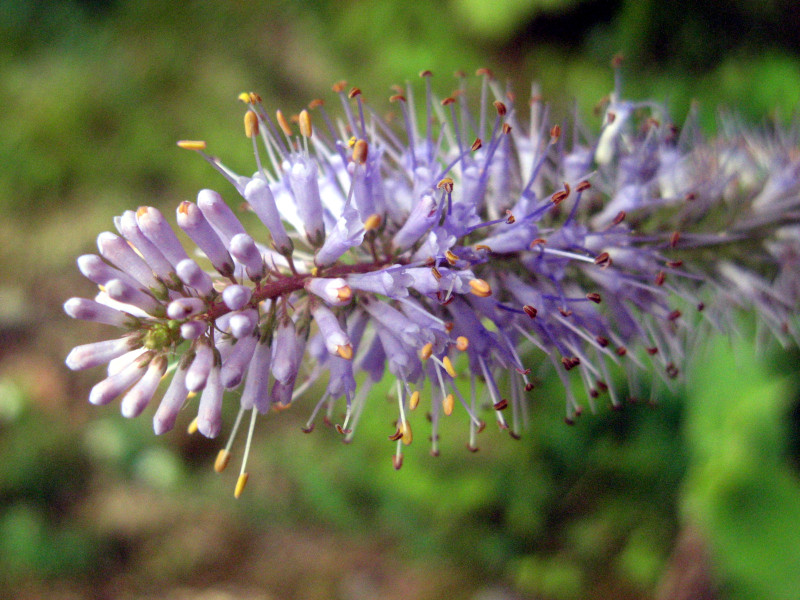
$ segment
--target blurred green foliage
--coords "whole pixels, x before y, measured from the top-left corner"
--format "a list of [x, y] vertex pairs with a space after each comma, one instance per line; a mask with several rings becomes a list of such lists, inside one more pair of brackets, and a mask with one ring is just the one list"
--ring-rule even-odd
[[[170, 597], [166, 590], [222, 584], [248, 598], [246, 583], [287, 598], [346, 597], [347, 577], [369, 562], [355, 547], [383, 560], [381, 597], [468, 597], [488, 588], [534, 598], [650, 598], [664, 582], [678, 532], [688, 526], [699, 528], [710, 549], [714, 579], [723, 598], [799, 598], [793, 567], [800, 563], [798, 464], [797, 419], [790, 421], [791, 384], [740, 347], [738, 360], [722, 347], [698, 360], [690, 392], [654, 393], [616, 413], [604, 407], [572, 427], [564, 426], [560, 384], [546, 379], [534, 395], [528, 429], [519, 443], [488, 427], [476, 456], [464, 450], [466, 423], [446, 420], [440, 458], [428, 457], [426, 423], [416, 414], [415, 440], [399, 473], [391, 469], [391, 409], [365, 418], [351, 447], [342, 447], [333, 431], [299, 435], [303, 406], [260, 424], [248, 491], [238, 506], [228, 501], [236, 473], [208, 473], [218, 444], [176, 431], [154, 442], [148, 420], [123, 421], [114, 406], [97, 409], [83, 406], [94, 374], [65, 374], [61, 361], [69, 346], [98, 337], [61, 317], [59, 307], [67, 296], [89, 293], [72, 266], [75, 255], [91, 250], [93, 237], [121, 210], [145, 203], [169, 207], [220, 180], [205, 164], [174, 146], [178, 138], [201, 138], [236, 171], [252, 169], [251, 149], [242, 135], [238, 91], [255, 89], [269, 106], [293, 112], [346, 77], [381, 111], [391, 84], [413, 79], [428, 67], [441, 94], [454, 85], [451, 72], [489, 66], [523, 95], [535, 78], [558, 115], [566, 115], [574, 101], [590, 128], [598, 123], [591, 109], [613, 86], [609, 60], [617, 51], [625, 54], [624, 90], [631, 98], [669, 99], [678, 123], [694, 99], [700, 102], [704, 126], [713, 129], [716, 105], [728, 105], [753, 122], [768, 116], [787, 121], [800, 99], [799, 14], [790, 0], [666, 3], [649, 0], [548, 0], [490, 3], [477, 0], [211, 3], [9, 0], [0, 6], [0, 297], [24, 299], [0, 307], [0, 597], [101, 597], [122, 585], [130, 597]], [[797, 374], [797, 355], [779, 371]], [[382, 403], [388, 389], [380, 387], [370, 402]]]

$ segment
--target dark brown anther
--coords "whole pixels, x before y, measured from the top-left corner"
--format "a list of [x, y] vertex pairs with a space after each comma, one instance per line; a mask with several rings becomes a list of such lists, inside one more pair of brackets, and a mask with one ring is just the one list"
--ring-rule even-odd
[[444, 189], [448, 193], [452, 193], [454, 186], [454, 182], [452, 178], [446, 177], [437, 183], [437, 189]]
[[400, 470], [402, 466], [403, 462], [403, 456], [401, 453], [400, 455], [396, 454], [392, 456], [392, 460], [393, 466], [395, 470]]
[[441, 279], [442, 277], [441, 272], [435, 267], [431, 267], [431, 272], [434, 277], [437, 281]]
[[463, 89], [456, 89], [451, 92], [451, 97], [456, 98], [460, 97], [466, 93]]
[[656, 276], [654, 281], [656, 285], [660, 287], [664, 284], [666, 276], [664, 272], [665, 271], [659, 271]]
[[646, 350], [647, 353], [652, 356], [658, 353], [658, 348], [656, 347], [650, 347], [646, 348]]
[[533, 383], [529, 382], [525, 384], [525, 391], [528, 392], [532, 391], [534, 388], [535, 387]]
[[361, 92], [360, 88], [356, 87], [352, 87], [348, 93], [348, 98], [351, 99], [361, 95], [362, 92]]
[[402, 102], [406, 102], [406, 97], [402, 94], [396, 94], [391, 96], [390, 96], [389, 100], [392, 104], [393, 103], [400, 101]]
[[308, 105], [308, 109], [312, 110], [324, 105], [324, 101], [320, 99], [313, 99]]
[[599, 393], [596, 389], [592, 388], [591, 387], [588, 391], [589, 396], [594, 399], [598, 398], [599, 397]]
[[627, 353], [627, 348], [624, 346], [619, 346], [615, 351], [617, 355], [621, 357], [626, 355]]
[[612, 68], [616, 69], [622, 66], [622, 65], [624, 61], [624, 55], [621, 53], [617, 53], [612, 59], [611, 64]]
[[455, 98], [451, 96], [445, 98], [441, 101], [441, 105], [443, 106], [447, 106], [456, 102]]
[[505, 398], [493, 404], [493, 408], [497, 411], [501, 411], [507, 408], [508, 406], [508, 402]]
[[554, 124], [551, 129], [550, 132], [551, 143], [556, 141], [561, 137], [562, 130], [559, 124]]
[[329, 427], [333, 427], [333, 423], [327, 415], [324, 415], [323, 418], [323, 424]]
[[697, 306], [697, 310], [698, 312], [702, 312], [705, 308], [705, 304], [703, 302], [699, 302]]
[[493, 74], [491, 70], [487, 68], [478, 68], [476, 71], [476, 76], [486, 76], [490, 79], [493, 79]]
[[672, 261], [667, 261], [666, 264], [668, 267], [676, 269], [681, 267], [683, 265], [683, 261], [681, 260], [670, 260]]
[[568, 197], [569, 192], [562, 190], [555, 193], [551, 198], [551, 202], [556, 206]]
[[430, 455], [435, 458], [437, 458], [439, 455], [439, 450], [437, 449], [431, 449], [430, 451]]
[[564, 190], [568, 196], [571, 190], [571, 189], [570, 185], [566, 182], [563, 182]]
[[402, 438], [403, 434], [400, 428], [397, 428], [396, 432], [388, 437], [388, 439], [392, 441], [396, 441]]
[[314, 422], [307, 427], [302, 427], [301, 429], [304, 433], [309, 434], [313, 432], [315, 427]]
[[601, 392], [607, 392], [608, 390], [608, 385], [602, 380], [597, 380], [596, 383]]
[[564, 368], [568, 371], [577, 366], [580, 365], [580, 360], [576, 357], [562, 357], [561, 361]]
[[676, 364], [670, 362], [666, 367], [666, 372], [669, 377], [674, 379], [678, 376], [679, 372], [678, 368], [674, 365]]
[[494, 106], [497, 112], [498, 116], [502, 116], [506, 115], [507, 111], [507, 109], [504, 103], [498, 100], [497, 100], [493, 102], [493, 106]]
[[596, 256], [594, 260], [595, 264], [599, 265], [600, 267], [605, 268], [611, 265], [612, 261], [610, 256], [608, 252], [602, 252]]
[[477, 427], [476, 433], [481, 434], [479, 433], [483, 432], [486, 427], [486, 422], [482, 420], [480, 420]]
[[595, 339], [599, 346], [604, 348], [608, 346], [610, 342], [609, 341], [608, 339], [602, 336], [598, 335]]
[[597, 304], [601, 303], [602, 300], [600, 294], [595, 292], [590, 293], [586, 294], [586, 298], [591, 301]]
[[465, 71], [461, 70], [456, 70], [454, 73], [454, 77], [458, 79], [462, 79], [466, 77], [467, 76]]
[[669, 313], [667, 317], [669, 321], [674, 321], [681, 317], [681, 311], [676, 309]]
[[542, 245], [546, 244], [546, 240], [543, 238], [536, 238], [530, 243], [529, 248], [533, 249], [534, 247], [538, 245]]
[[612, 226], [614, 226], [618, 225], [623, 222], [626, 217], [626, 212], [624, 211], [620, 211], [616, 216], [612, 222]]
[[613, 123], [614, 122], [616, 118], [616, 114], [613, 112], [608, 112], [607, 115], [607, 120], [609, 124]]
[[503, 422], [499, 421], [497, 422], [499, 430], [508, 430], [509, 428], [507, 424]]
[[343, 92], [346, 86], [347, 86], [347, 82], [343, 80], [339, 81], [332, 85], [332, 89], [336, 94]]
[[696, 200], [696, 195], [694, 192], [690, 192], [686, 194], [685, 199], [687, 201], [692, 201]]
[[430, 257], [426, 259], [425, 264], [426, 266], [431, 267], [435, 266], [435, 259], [432, 257]]
[[521, 439], [521, 435], [518, 433], [512, 430], [509, 430], [509, 434], [512, 439], [517, 440], [517, 441]]
[[670, 241], [669, 239], [670, 246], [671, 248], [675, 248], [677, 244], [680, 239], [680, 232], [676, 231], [670, 235]]
[[574, 426], [575, 424], [575, 420], [569, 417], [565, 417], [565, 424], [569, 426]]
[[466, 447], [470, 452], [475, 453], [479, 451], [479, 449], [477, 446], [473, 446], [467, 442]]
[[536, 318], [538, 312], [536, 308], [530, 305], [523, 305], [523, 310], [531, 319]]
[[445, 322], [444, 326], [447, 333], [449, 333], [453, 330], [454, 326], [454, 323], [452, 322]]
[[573, 313], [571, 310], [563, 308], [559, 308], [559, 312], [560, 312], [562, 316], [566, 317], [570, 317]]
[[590, 182], [589, 181], [583, 180], [575, 188], [576, 192], [581, 192], [591, 188], [592, 187]]
[[507, 123], [504, 123], [502, 127], [502, 132], [504, 135], [508, 135], [512, 131], [512, 127]]
[[424, 78], [433, 76], [433, 73], [429, 70], [424, 70], [419, 73], [420, 78], [421, 77]]
[[506, 210], [506, 216], [507, 214], [506, 223], [509, 224], [514, 224], [515, 222], [515, 218], [514, 216], [510, 210]]
[[480, 138], [476, 138], [474, 142], [472, 143], [471, 147], [471, 151], [475, 152], [476, 151], [482, 147], [482, 141]]
[[335, 428], [338, 433], [342, 435], [346, 435], [352, 433], [352, 429], [345, 429], [339, 424], [335, 424]]

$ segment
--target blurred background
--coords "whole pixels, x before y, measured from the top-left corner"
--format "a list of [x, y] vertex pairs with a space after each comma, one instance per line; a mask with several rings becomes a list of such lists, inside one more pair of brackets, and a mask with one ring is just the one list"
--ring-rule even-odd
[[298, 430], [312, 406], [307, 402], [259, 421], [248, 489], [239, 501], [232, 499], [236, 473], [213, 474], [212, 463], [221, 442], [188, 435], [182, 427], [157, 439], [151, 434], [151, 409], [134, 422], [120, 418], [117, 406], [90, 408], [85, 398], [98, 373], [69, 373], [62, 361], [72, 345], [103, 339], [106, 329], [68, 320], [60, 307], [66, 298], [95, 293], [74, 264], [120, 211], [149, 203], [169, 212], [204, 186], [224, 188], [218, 175], [196, 157], [175, 147], [177, 139], [202, 139], [237, 172], [252, 171], [251, 149], [241, 130], [240, 91], [258, 91], [266, 106], [294, 113], [315, 97], [331, 100], [330, 84], [345, 78], [378, 107], [388, 109], [389, 88], [430, 69], [441, 96], [456, 86], [453, 71], [488, 67], [524, 96], [535, 80], [558, 116], [577, 109], [591, 129], [600, 126], [593, 107], [613, 87], [612, 56], [624, 53], [623, 88], [628, 98], [668, 100], [678, 124], [696, 100], [706, 129], [714, 131], [717, 106], [730, 107], [756, 126], [767, 119], [788, 124], [800, 101], [800, 13], [792, 0], [754, 0], [663, 3], [652, 0], [485, 0], [261, 2], [187, 2], [75, 0], [2, 0], [0, 12], [0, 597], [16, 599], [410, 599], [463, 598], [471, 600], [606, 598], [800, 598], [800, 413], [797, 351], [755, 345], [750, 333], [696, 350], [687, 384], [675, 392], [639, 390], [620, 413], [603, 408], [571, 427], [563, 425], [563, 394], [557, 382], [545, 381], [531, 406], [531, 423], [519, 443], [488, 429], [476, 455], [465, 450], [466, 425], [446, 423], [441, 457], [433, 460], [424, 441], [411, 447], [401, 471], [392, 470], [387, 411], [366, 416], [351, 447], [323, 428], [306, 437]]

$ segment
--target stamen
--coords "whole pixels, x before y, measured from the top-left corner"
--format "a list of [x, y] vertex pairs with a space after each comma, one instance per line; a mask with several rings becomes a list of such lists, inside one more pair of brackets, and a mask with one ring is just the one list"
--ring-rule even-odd
[[442, 360], [443, 367], [450, 377], [455, 378], [456, 376], [456, 372], [449, 357], [445, 355]]
[[345, 345], [341, 345], [337, 346], [337, 354], [342, 358], [346, 360], [352, 360], [353, 356], [353, 350], [352, 345], [349, 344]]
[[253, 138], [259, 134], [259, 123], [258, 118], [255, 112], [249, 109], [244, 116], [244, 127], [245, 133], [247, 138]]
[[256, 407], [253, 407], [251, 415], [251, 419], [248, 432], [247, 439], [243, 455], [241, 468], [233, 496], [238, 499], [241, 495], [247, 483], [249, 475], [246, 471], [246, 466], [249, 456], [254, 430], [256, 419], [258, 412]]
[[191, 422], [187, 428], [187, 430], [188, 434], [192, 435], [198, 431], [198, 419], [196, 416]]
[[473, 279], [469, 281], [469, 285], [473, 294], [479, 297], [488, 297], [492, 295], [492, 290], [489, 284], [485, 280], [481, 279]]
[[377, 229], [382, 224], [382, 219], [380, 215], [376, 213], [369, 216], [364, 222], [363, 226], [365, 231], [371, 231]]
[[454, 404], [455, 400], [454, 395], [451, 393], [446, 395], [442, 402], [442, 406], [444, 414], [448, 416], [452, 414], [454, 408]]
[[300, 113], [298, 117], [298, 122], [301, 135], [306, 138], [311, 138], [313, 131], [310, 116], [308, 111], [304, 109]]
[[420, 357], [422, 361], [426, 360], [431, 357], [433, 349], [433, 344], [429, 342], [429, 343], [425, 344], [420, 351]]
[[352, 155], [352, 160], [357, 164], [363, 165], [367, 162], [368, 152], [368, 144], [364, 139], [360, 139], [355, 142]]
[[221, 473], [227, 466], [232, 455], [230, 451], [234, 440], [238, 431], [245, 409], [241, 407], [239, 410], [227, 442], [225, 448], [221, 449], [215, 462], [214, 468], [217, 473]]
[[276, 112], [276, 119], [280, 127], [283, 132], [287, 137], [291, 137], [293, 134], [292, 130], [289, 124], [285, 118], [282, 112], [278, 109]]
[[420, 400], [420, 392], [416, 389], [411, 395], [409, 399], [409, 409], [413, 411], [417, 408]]

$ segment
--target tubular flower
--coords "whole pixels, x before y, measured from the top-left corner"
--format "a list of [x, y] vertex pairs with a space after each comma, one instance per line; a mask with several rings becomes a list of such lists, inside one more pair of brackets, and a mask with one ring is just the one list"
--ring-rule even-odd
[[360, 90], [334, 86], [343, 106], [342, 117], [334, 122], [318, 101], [300, 115], [298, 135], [280, 111], [272, 119], [256, 94], [245, 93], [245, 133], [252, 141], [257, 170], [250, 176], [237, 174], [206, 152], [205, 142], [185, 141], [177, 145], [196, 152], [224, 177], [250, 210], [236, 215], [216, 192], [208, 189], [178, 206], [176, 223], [197, 247], [187, 252], [164, 214], [147, 206], [114, 219], [119, 235], [105, 232], [98, 237], [100, 256], [81, 256], [78, 267], [100, 290], [95, 300], [72, 298], [64, 305], [68, 315], [121, 328], [120, 337], [76, 347], [66, 360], [72, 370], [110, 363], [108, 377], [93, 387], [89, 400], [100, 405], [122, 396], [122, 415], [136, 417], [154, 397], [162, 375], [172, 377], [153, 419], [156, 434], [172, 429], [188, 396], [199, 405], [191, 428], [213, 438], [223, 429], [225, 390], [239, 390], [240, 411], [216, 466], [223, 470], [245, 410], [253, 412], [236, 496], [248, 480], [245, 463], [256, 415], [288, 406], [319, 380], [323, 393], [303, 430], [311, 432], [320, 409], [347, 442], [351, 440], [371, 386], [389, 372], [397, 406], [394, 467], [401, 467], [403, 446], [411, 443], [417, 404], [428, 402], [433, 455], [438, 453], [438, 423], [445, 418], [463, 418], [469, 426], [468, 448], [476, 451], [487, 400], [498, 426], [518, 438], [534, 383], [530, 369], [551, 365], [563, 383], [568, 424], [602, 396], [616, 408], [624, 393], [613, 376], [652, 374], [667, 382], [680, 376], [687, 348], [704, 324], [728, 328], [732, 307], [754, 311], [781, 342], [797, 341], [800, 300], [800, 135], [753, 132], [726, 121], [717, 140], [701, 137], [693, 115], [678, 129], [660, 104], [625, 102], [616, 90], [607, 103], [599, 135], [592, 138], [578, 122], [567, 133], [547, 120], [547, 108], [535, 94], [527, 116], [487, 70], [480, 70], [478, 109], [469, 104], [465, 76], [453, 96], [436, 98], [427, 72], [423, 118], [418, 119], [411, 86], [392, 97], [403, 118], [398, 131], [364, 103]]

